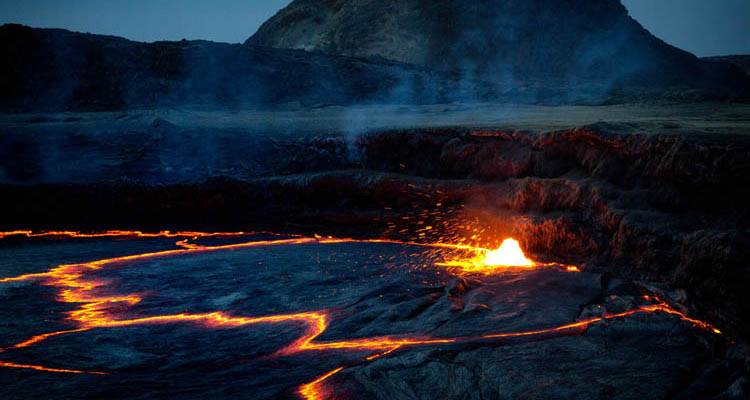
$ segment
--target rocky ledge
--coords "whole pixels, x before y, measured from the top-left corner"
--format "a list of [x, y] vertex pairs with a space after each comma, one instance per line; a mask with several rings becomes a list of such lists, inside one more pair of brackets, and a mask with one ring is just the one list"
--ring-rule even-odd
[[[164, 121], [149, 129], [151, 141], [138, 134], [108, 144], [85, 132], [59, 149], [58, 159], [69, 161], [52, 167], [38, 158], [57, 142], [53, 135], [3, 137], [14, 141], [7, 159], [5, 184], [0, 187], [5, 204], [0, 213], [3, 228], [100, 230], [105, 229], [271, 229], [288, 232], [392, 237], [422, 240], [460, 240], [476, 235], [488, 247], [507, 234], [516, 237], [535, 258], [567, 261], [612, 278], [623, 277], [665, 283], [658, 289], [739, 339], [750, 338], [746, 316], [750, 308], [744, 289], [750, 282], [747, 264], [750, 189], [744, 183], [750, 171], [750, 137], [739, 135], [663, 135], [610, 133], [616, 129], [605, 124], [548, 132], [458, 128], [387, 130], [369, 133], [353, 138], [336, 134], [299, 136], [289, 140], [236, 138], [220, 142], [211, 160], [170, 153], [169, 143], [185, 133], [165, 125]], [[206, 172], [188, 171], [174, 178], [178, 165], [169, 164], [172, 159], [184, 160], [180, 167], [204, 166]], [[118, 149], [116, 154], [108, 154], [107, 146]], [[75, 156], [88, 153], [87, 161]]]

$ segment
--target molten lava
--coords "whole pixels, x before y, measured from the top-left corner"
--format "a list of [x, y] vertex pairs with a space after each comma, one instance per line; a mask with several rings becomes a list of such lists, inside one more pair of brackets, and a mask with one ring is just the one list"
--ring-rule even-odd
[[[719, 330], [705, 322], [690, 318], [654, 297], [644, 297], [650, 303], [620, 314], [611, 314], [579, 321], [566, 325], [525, 332], [488, 333], [480, 336], [443, 338], [405, 336], [401, 337], [380, 337], [322, 342], [315, 341], [328, 327], [331, 321], [327, 311], [313, 311], [290, 314], [253, 317], [233, 316], [220, 311], [194, 314], [186, 313], [129, 318], [125, 317], [123, 311], [142, 301], [142, 295], [109, 293], [105, 290], [111, 282], [85, 278], [88, 273], [112, 264], [193, 253], [263, 246], [320, 243], [391, 243], [415, 245], [475, 253], [473, 258], [446, 262], [441, 264], [460, 267], [465, 271], [490, 273], [500, 267], [516, 267], [527, 268], [546, 264], [535, 263], [524, 255], [517, 241], [508, 239], [495, 251], [470, 246], [440, 243], [429, 244], [402, 242], [383, 239], [367, 240], [296, 237], [292, 239], [269, 240], [217, 246], [201, 246], [187, 243], [187, 239], [178, 241], [179, 249], [110, 258], [79, 264], [61, 265], [44, 272], [0, 279], [0, 283], [29, 280], [41, 280], [44, 285], [59, 288], [58, 300], [78, 307], [68, 312], [68, 320], [76, 324], [75, 328], [35, 336], [7, 348], [0, 348], [0, 353], [7, 354], [11, 350], [35, 345], [50, 337], [76, 333], [93, 329], [112, 328], [137, 325], [189, 322], [198, 323], [207, 328], [236, 327], [263, 324], [296, 324], [305, 326], [305, 331], [297, 340], [276, 352], [276, 357], [309, 351], [358, 351], [370, 353], [362, 362], [366, 362], [400, 349], [416, 346], [441, 345], [502, 339], [512, 337], [531, 337], [540, 340], [551, 335], [570, 335], [582, 333], [589, 325], [636, 314], [661, 312], [678, 317], [698, 328], [721, 334]], [[341, 366], [300, 387], [297, 392], [307, 400], [322, 400], [330, 390], [324, 386], [324, 381], [347, 367]], [[99, 236], [126, 236], [149, 237], [186, 237], [243, 236], [245, 233], [227, 233], [213, 234], [196, 232], [147, 234], [129, 231], [110, 231]], [[20, 368], [51, 372], [102, 374], [107, 372], [93, 372], [0, 361], [0, 367]], [[46, 234], [35, 234], [29, 231], [0, 233], [0, 238], [12, 235], [45, 236], [96, 237], [97, 234], [81, 234], [74, 232], [57, 232]], [[554, 264], [570, 271], [577, 271], [577, 267]]]
[[458, 250], [467, 250], [470, 255], [452, 259], [445, 261], [436, 263], [436, 265], [448, 267], [453, 273], [460, 274], [478, 274], [489, 275], [501, 272], [510, 269], [526, 269], [536, 267], [551, 267], [570, 272], [580, 272], [579, 267], [574, 265], [567, 265], [559, 262], [549, 263], [545, 263], [531, 260], [523, 252], [518, 241], [512, 238], [508, 238], [504, 240], [499, 248], [493, 250], [465, 245], [454, 245], [462, 247], [451, 247]]
[[521, 249], [518, 241], [509, 238], [504, 240], [500, 247], [497, 249], [489, 252], [484, 256], [483, 264], [487, 266], [503, 266], [526, 267], [531, 267], [535, 265], [534, 262], [527, 258]]
[[[474, 273], [491, 274], [507, 268], [529, 268], [543, 264], [538, 264], [526, 257], [517, 240], [510, 238], [506, 238], [502, 243], [500, 247], [494, 250], [480, 249], [474, 249], [474, 257], [450, 260], [437, 264], [439, 265], [456, 268], [465, 273]], [[572, 269], [568, 268], [569, 271], [577, 271], [577, 269]]]

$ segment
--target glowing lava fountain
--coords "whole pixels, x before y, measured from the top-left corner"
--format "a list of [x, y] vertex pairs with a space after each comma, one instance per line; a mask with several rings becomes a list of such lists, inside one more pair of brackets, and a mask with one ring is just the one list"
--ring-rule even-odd
[[527, 267], [531, 267], [535, 265], [534, 262], [527, 258], [521, 249], [518, 241], [510, 238], [504, 240], [500, 247], [487, 253], [484, 258], [483, 264], [489, 266], [504, 266]]
[[458, 272], [471, 273], [491, 274], [509, 268], [530, 268], [541, 265], [559, 265], [565, 268], [569, 271], [578, 271], [577, 267], [568, 266], [555, 263], [551, 264], [543, 264], [534, 262], [525, 255], [518, 241], [511, 238], [506, 238], [502, 243], [500, 247], [494, 250], [484, 249], [478, 249], [474, 250], [475, 256], [468, 258], [456, 259], [438, 263], [438, 265], [456, 268]]

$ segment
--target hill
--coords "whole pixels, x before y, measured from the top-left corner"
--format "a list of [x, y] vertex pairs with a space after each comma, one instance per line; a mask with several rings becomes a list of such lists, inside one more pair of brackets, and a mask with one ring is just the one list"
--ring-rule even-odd
[[619, 0], [602, 0], [594, 2], [583, 0], [481, 0], [469, 2], [457, 0], [404, 0], [392, 1], [356, 0], [296, 0], [264, 24], [246, 43], [279, 48], [299, 49], [330, 54], [363, 57], [377, 56], [401, 62], [423, 65], [433, 68], [460, 72], [467, 78], [497, 82], [522, 90], [528, 87], [565, 87], [575, 91], [582, 90], [581, 97], [612, 96], [642, 92], [701, 89], [728, 90], [747, 85], [748, 79], [737, 69], [725, 64], [711, 64], [665, 43], [652, 35], [632, 18]]

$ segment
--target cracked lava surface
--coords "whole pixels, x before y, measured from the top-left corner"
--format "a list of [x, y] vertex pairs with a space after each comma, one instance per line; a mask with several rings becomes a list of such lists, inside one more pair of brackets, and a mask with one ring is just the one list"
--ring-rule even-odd
[[[643, 315], [661, 315], [710, 334], [722, 334], [715, 326], [689, 317], [656, 296], [641, 293], [625, 308], [610, 307], [563, 321], [566, 311], [545, 320], [536, 317], [516, 322], [525, 307], [544, 310], [545, 301], [533, 305], [534, 285], [551, 286], [570, 281], [573, 293], [590, 284], [575, 265], [536, 263], [525, 256], [516, 242], [508, 238], [497, 251], [462, 244], [401, 242], [392, 240], [367, 240], [309, 237], [246, 232], [231, 233], [114, 231], [96, 234], [17, 231], [0, 233], [0, 239], [42, 240], [118, 240], [117, 246], [147, 240], [177, 239], [177, 248], [163, 249], [165, 242], [149, 244], [149, 250], [84, 262], [62, 263], [50, 269], [0, 277], [0, 290], [27, 290], [30, 285], [53, 288], [56, 302], [65, 307], [56, 312], [54, 327], [68, 327], [33, 334], [11, 343], [0, 342], [0, 369], [25, 369], [35, 373], [90, 375], [99, 380], [129, 373], [128, 368], [108, 367], [106, 361], [90, 363], [102, 368], [61, 367], [67, 357], [76, 360], [76, 354], [61, 354], [47, 364], [25, 361], [23, 350], [40, 348], [33, 358], [44, 358], [44, 343], [55, 339], [55, 343], [87, 333], [134, 327], [170, 327], [187, 323], [201, 331], [244, 329], [262, 329], [260, 336], [275, 337], [263, 344], [264, 350], [234, 364], [260, 362], [264, 368], [278, 368], [299, 363], [302, 357], [314, 363], [287, 377], [289, 381], [300, 380], [279, 393], [308, 400], [347, 396], [338, 392], [331, 378], [349, 369], [361, 368], [381, 358], [418, 348], [451, 346], [455, 348], [510, 345], [584, 334], [591, 326], [604, 325]], [[263, 265], [267, 273], [245, 282], [239, 275], [254, 275], [253, 267], [233, 266], [229, 276], [212, 277], [236, 282], [227, 295], [207, 301], [190, 300], [211, 286], [211, 276], [182, 284], [182, 268], [221, 269], [210, 262], [241, 258], [244, 251], [252, 251], [256, 266]], [[267, 266], [277, 262], [282, 266], [307, 252], [319, 267], [342, 254], [337, 273], [316, 271], [325, 277], [316, 291], [333, 290], [324, 297], [306, 292], [307, 300], [268, 304], [274, 299], [291, 299], [308, 278], [280, 267]], [[288, 285], [289, 292], [280, 294], [275, 285], [264, 290], [265, 279], [302, 280]], [[408, 296], [391, 307], [378, 310], [374, 305], [384, 296]], [[251, 295], [234, 291], [248, 282], [260, 284]], [[477, 324], [476, 313], [484, 320], [494, 320], [493, 312], [500, 313], [499, 321]], [[520, 287], [498, 295], [498, 288], [513, 287], [521, 280]], [[158, 277], [165, 274], [170, 282], [160, 287]], [[391, 324], [383, 323], [382, 313], [390, 313]], [[252, 313], [246, 313], [234, 304], [246, 304]], [[364, 324], [369, 327], [357, 330], [359, 313]], [[514, 314], [508, 327], [502, 319], [508, 314]], [[466, 321], [456, 318], [468, 311]], [[322, 357], [326, 362], [315, 363], [316, 357]], [[264, 303], [271, 312], [263, 314]], [[304, 309], [308, 305], [322, 307]]]

